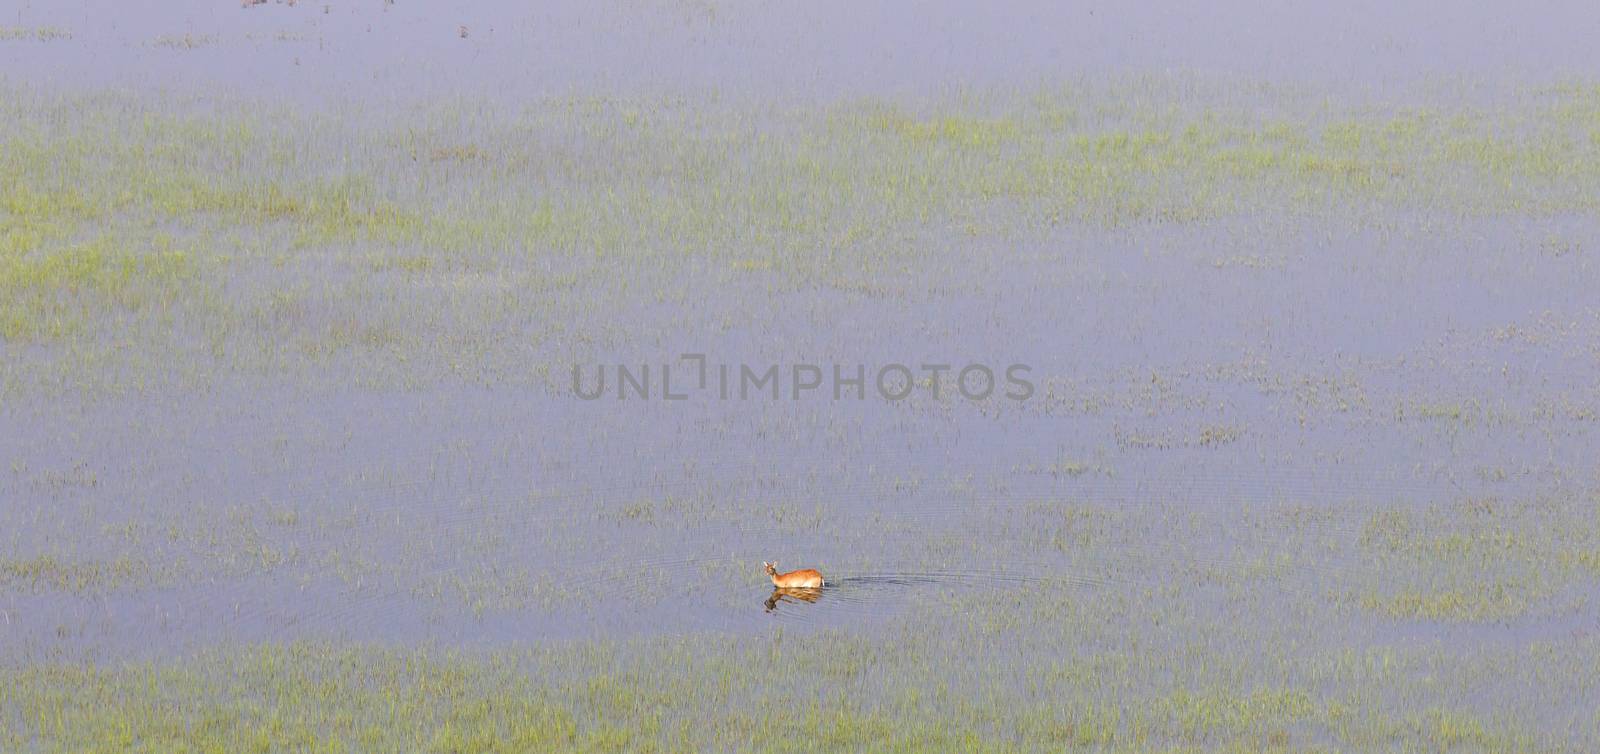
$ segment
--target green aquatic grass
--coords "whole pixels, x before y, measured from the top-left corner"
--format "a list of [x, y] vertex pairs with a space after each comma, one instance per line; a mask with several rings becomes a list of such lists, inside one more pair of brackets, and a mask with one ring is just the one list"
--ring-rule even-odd
[[[1511, 717], [1429, 702], [1432, 671], [1460, 683], [1497, 671], [1533, 678], [1568, 656], [1540, 646], [1470, 658], [1431, 648], [1404, 652], [1314, 654], [1294, 661], [1270, 649], [1263, 674], [1236, 675], [1225, 665], [1191, 665], [1188, 651], [1165, 656], [1125, 650], [1056, 653], [1018, 677], [952, 678], [940, 655], [977, 636], [893, 632], [875, 639], [831, 633], [741, 639], [709, 635], [484, 651], [305, 643], [212, 649], [184, 659], [119, 663], [40, 663], [24, 668], [0, 667], [0, 741], [18, 751], [356, 751], [503, 752], [532, 751], [903, 751], [1035, 749], [1101, 751], [1305, 751], [1379, 748], [1423, 751], [1551, 751], [1577, 731], [1538, 733]], [[1005, 648], [967, 645], [967, 652], [1005, 655]], [[1292, 666], [1295, 680], [1267, 680]], [[1570, 672], [1559, 685], [1576, 690]]]
[[24, 592], [61, 591], [72, 593], [101, 593], [145, 581], [149, 578], [150, 565], [126, 556], [112, 561], [65, 561], [48, 554], [35, 558], [0, 560], [0, 590], [16, 590]]
[[171, 236], [159, 234], [135, 241], [126, 236], [103, 235], [82, 243], [64, 245], [47, 255], [13, 253], [0, 255], [0, 295], [5, 296], [0, 308], [0, 336], [8, 342], [22, 343], [57, 340], [101, 324], [97, 319], [172, 307], [179, 290], [196, 277], [190, 250], [179, 248]]
[[0, 26], [0, 41], [25, 41], [29, 40], [43, 42], [62, 40], [71, 40], [72, 32], [66, 28], [54, 26], [29, 27], [13, 26]]
[[214, 35], [197, 35], [185, 33], [181, 35], [173, 34], [166, 34], [155, 37], [148, 43], [153, 47], [177, 50], [193, 50], [217, 44], [218, 38]]
[[[1015, 92], [963, 93], [916, 103], [865, 99], [797, 107], [762, 101], [569, 97], [516, 108], [461, 101], [409, 107], [405, 118], [382, 118], [375, 104], [328, 111], [259, 102], [154, 101], [112, 91], [57, 95], [9, 83], [0, 112], [0, 334], [6, 343], [47, 345], [7, 362], [5, 384], [45, 388], [127, 374], [119, 385], [207, 382], [225, 374], [266, 374], [348, 367], [373, 383], [489, 375], [521, 348], [541, 349], [557, 320], [576, 330], [569, 349], [618, 337], [629, 300], [682, 297], [684, 274], [723, 288], [828, 288], [856, 297], [914, 299], [928, 294], [894, 280], [908, 272], [1023, 263], [1013, 250], [1075, 227], [1106, 232], [1164, 224], [1203, 227], [1243, 218], [1274, 217], [1351, 229], [1392, 227], [1397, 216], [1444, 226], [1465, 218], [1593, 216], [1600, 202], [1600, 92], [1588, 83], [1516, 93], [1482, 104], [1343, 104], [1284, 89], [1269, 114], [1248, 105], [1263, 94], [1251, 87], [1151, 78]], [[1288, 264], [1263, 253], [1226, 250], [1208, 264], [1245, 272]], [[273, 302], [286, 295], [303, 301], [298, 317], [272, 313]], [[519, 347], [503, 341], [508, 327], [528, 332]], [[1539, 246], [1581, 255], [1571, 242]], [[109, 351], [111, 338], [137, 346]]]

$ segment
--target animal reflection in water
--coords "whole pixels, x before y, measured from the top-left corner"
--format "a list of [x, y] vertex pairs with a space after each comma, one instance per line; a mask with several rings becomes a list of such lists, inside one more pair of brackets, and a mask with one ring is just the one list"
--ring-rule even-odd
[[766, 612], [774, 612], [780, 603], [788, 602], [797, 603], [803, 602], [810, 603], [816, 603], [822, 596], [822, 589], [809, 587], [795, 588], [776, 587], [765, 601]]

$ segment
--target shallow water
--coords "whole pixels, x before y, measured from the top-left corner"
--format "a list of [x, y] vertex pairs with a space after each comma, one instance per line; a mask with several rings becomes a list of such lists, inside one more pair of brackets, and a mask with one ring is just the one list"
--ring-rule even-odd
[[[737, 674], [701, 678], [694, 669], [765, 656], [791, 674], [750, 697], [768, 705], [849, 695], [991, 722], [1018, 710], [1113, 710], [1112, 735], [988, 729], [1019, 747], [1088, 740], [1104, 748], [1312, 746], [1582, 750], [1600, 738], [1587, 696], [1600, 630], [1600, 417], [1599, 196], [1592, 12], [1575, 2], [1528, 14], [1231, 3], [1205, 11], [1017, 3], [971, 19], [954, 4], [574, 3], [445, 7], [401, 1], [352, 5], [178, 3], [155, 15], [129, 5], [21, 3], [0, 25], [29, 32], [0, 42], [5, 181], [0, 287], [32, 308], [1, 316], [0, 425], [0, 673], [93, 666], [187, 668], [208, 677], [263, 646], [538, 653], [514, 674], [591, 712], [603, 681], [686, 684], [668, 718], [726, 711]], [[678, 388], [691, 352], [719, 365], [1028, 364], [1035, 395], [974, 401], [918, 383], [907, 400], [784, 398], [577, 399], [566, 370], [670, 365]], [[52, 682], [0, 702], [0, 747], [52, 750], [24, 704], [56, 705]], [[85, 164], [131, 186], [116, 211], [97, 215], [56, 183]], [[824, 571], [818, 593], [774, 594], [760, 563]], [[101, 232], [130, 254], [108, 284], [80, 245]], [[243, 182], [238, 196], [180, 182], [197, 160]], [[137, 277], [174, 244], [191, 256], [175, 282]], [[784, 642], [840, 653], [780, 664]], [[104, 118], [114, 127], [73, 140], [73, 127]], [[470, 674], [493, 697], [493, 673]]]
[[1377, 4], [1333, 9], [1318, 4], [1235, 0], [1198, 9], [1169, 4], [1129, 7], [1093, 2], [1005, 2], [976, 13], [957, 2], [809, 3], [802, 7], [726, 2], [587, 2], [438, 4], [405, 2], [263, 4], [251, 7], [197, 0], [164, 4], [160, 12], [116, 3], [66, 4], [21, 0], [0, 21], [13, 27], [68, 29], [72, 39], [40, 45], [0, 45], [0, 67], [12, 78], [39, 78], [53, 86], [112, 85], [187, 91], [223, 88], [292, 97], [501, 95], [534, 96], [573, 92], [675, 92], [705, 89], [830, 98], [863, 94], [902, 94], [933, 89], [1026, 85], [1070, 75], [1160, 74], [1177, 70], [1366, 90], [1392, 88], [1427, 79], [1548, 80], [1594, 74], [1600, 64], [1590, 40], [1596, 24], [1589, 4], [1578, 2], [1546, 3], [1534, 14], [1486, 5], [1442, 8]]

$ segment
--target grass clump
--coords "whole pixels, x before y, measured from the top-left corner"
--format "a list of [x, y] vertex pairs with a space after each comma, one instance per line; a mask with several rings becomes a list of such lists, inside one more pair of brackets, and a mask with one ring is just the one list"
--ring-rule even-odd
[[30, 40], [44, 42], [63, 40], [71, 40], [72, 32], [66, 28], [53, 26], [30, 27], [12, 26], [0, 26], [0, 41], [9, 41]]

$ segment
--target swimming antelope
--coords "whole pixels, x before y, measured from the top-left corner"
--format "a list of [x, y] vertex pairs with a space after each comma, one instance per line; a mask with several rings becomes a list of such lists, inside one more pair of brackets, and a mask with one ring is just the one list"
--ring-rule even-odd
[[814, 569], [804, 569], [778, 574], [776, 561], [769, 563], [764, 561], [763, 565], [774, 586], [780, 588], [817, 588], [825, 585], [824, 577], [820, 572]]

